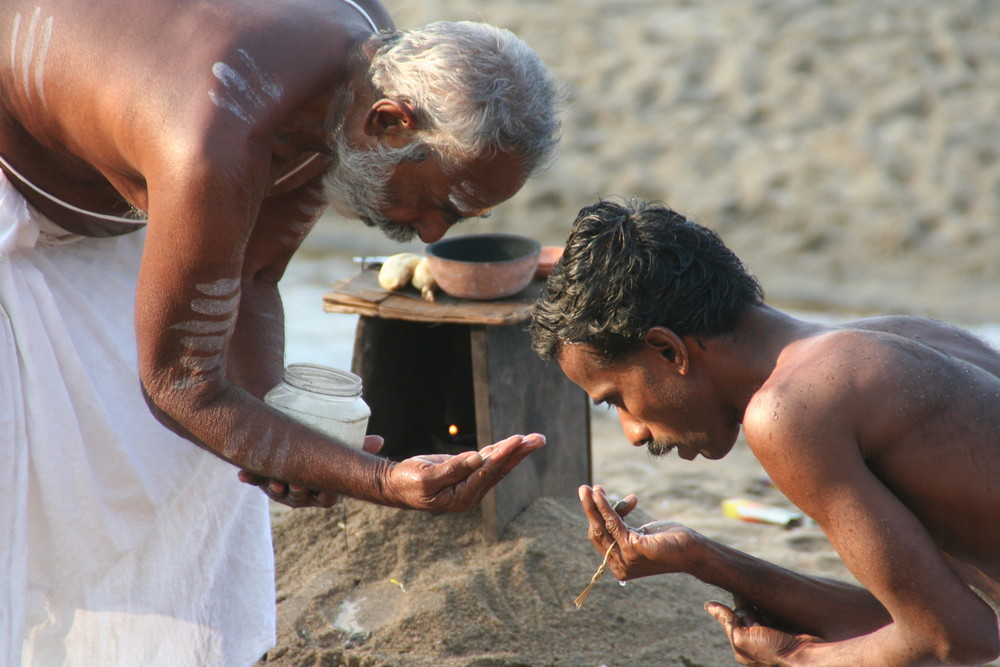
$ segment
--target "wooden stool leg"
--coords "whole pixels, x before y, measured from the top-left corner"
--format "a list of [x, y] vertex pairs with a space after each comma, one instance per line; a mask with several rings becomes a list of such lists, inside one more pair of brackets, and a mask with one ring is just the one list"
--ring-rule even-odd
[[500, 539], [506, 524], [540, 496], [575, 497], [579, 485], [591, 483], [589, 401], [582, 390], [566, 378], [556, 363], [544, 363], [531, 349], [528, 334], [521, 326], [474, 326], [471, 332], [472, 367], [476, 406], [478, 440], [480, 448], [513, 434], [542, 433], [548, 438], [546, 446], [530, 455], [487, 495], [482, 506], [487, 539], [493, 541]]

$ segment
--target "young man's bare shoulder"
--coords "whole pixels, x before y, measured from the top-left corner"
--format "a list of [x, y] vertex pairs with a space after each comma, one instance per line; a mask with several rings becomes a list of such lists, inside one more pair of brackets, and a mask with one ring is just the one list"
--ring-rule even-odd
[[834, 328], [792, 343], [782, 352], [771, 374], [753, 396], [744, 415], [744, 432], [752, 448], [767, 446], [773, 448], [813, 441], [820, 432], [825, 439], [835, 439], [839, 435], [846, 437], [857, 431], [858, 424], [867, 417], [869, 406], [893, 384], [903, 369], [893, 360], [897, 353], [884, 333]]
[[[982, 365], [996, 354], [984, 348], [966, 346], [964, 336], [944, 344], [956, 334], [953, 329], [921, 326], [922, 339], [892, 330], [843, 327], [792, 343], [780, 356], [775, 369], [751, 399], [744, 417], [744, 431], [749, 445], [759, 454], [780, 453], [784, 447], [806, 448], [815, 445], [830, 449], [857, 446], [865, 457], [877, 455], [895, 442], [907, 442], [930, 427], [947, 424], [949, 419], [968, 419], [975, 410], [983, 409], [984, 396], [1000, 395], [1000, 380]], [[930, 336], [935, 332], [943, 333], [940, 339]]]

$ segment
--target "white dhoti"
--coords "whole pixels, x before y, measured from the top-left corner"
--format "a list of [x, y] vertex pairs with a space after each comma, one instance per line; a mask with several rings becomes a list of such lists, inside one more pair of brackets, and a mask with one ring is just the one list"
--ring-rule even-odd
[[0, 528], [9, 538], [0, 547], [0, 665], [163, 666], [246, 665], [255, 662], [275, 641], [274, 579], [267, 502], [259, 489], [237, 482], [237, 469], [165, 429], [150, 414], [140, 390], [133, 320], [135, 287], [144, 235], [141, 231], [113, 238], [64, 240], [45, 233], [49, 222], [34, 211], [0, 173], [0, 457]]

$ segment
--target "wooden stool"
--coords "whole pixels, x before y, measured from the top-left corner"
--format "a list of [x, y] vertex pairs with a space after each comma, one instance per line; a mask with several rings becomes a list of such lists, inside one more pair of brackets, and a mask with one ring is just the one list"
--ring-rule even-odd
[[324, 311], [359, 315], [351, 370], [363, 378], [363, 396], [373, 411], [367, 431], [386, 437], [383, 455], [396, 459], [427, 453], [451, 453], [482, 448], [513, 434], [542, 433], [548, 438], [546, 446], [532, 453], [486, 496], [482, 505], [485, 534], [489, 541], [500, 540], [505, 525], [539, 496], [575, 497], [578, 485], [591, 483], [589, 402], [584, 392], [565, 377], [556, 363], [545, 363], [533, 353], [525, 326], [541, 283], [535, 282], [515, 297], [490, 302], [464, 301], [440, 293], [434, 303], [424, 301], [412, 287], [392, 293], [378, 286], [376, 270], [370, 269], [336, 283], [324, 297]]

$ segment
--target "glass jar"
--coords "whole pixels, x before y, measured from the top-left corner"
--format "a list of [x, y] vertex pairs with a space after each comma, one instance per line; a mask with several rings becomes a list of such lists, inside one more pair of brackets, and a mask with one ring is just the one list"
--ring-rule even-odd
[[316, 364], [289, 364], [284, 371], [282, 381], [265, 395], [264, 401], [300, 422], [312, 428], [355, 448], [362, 449], [371, 410], [361, 397], [362, 379], [353, 373]]

